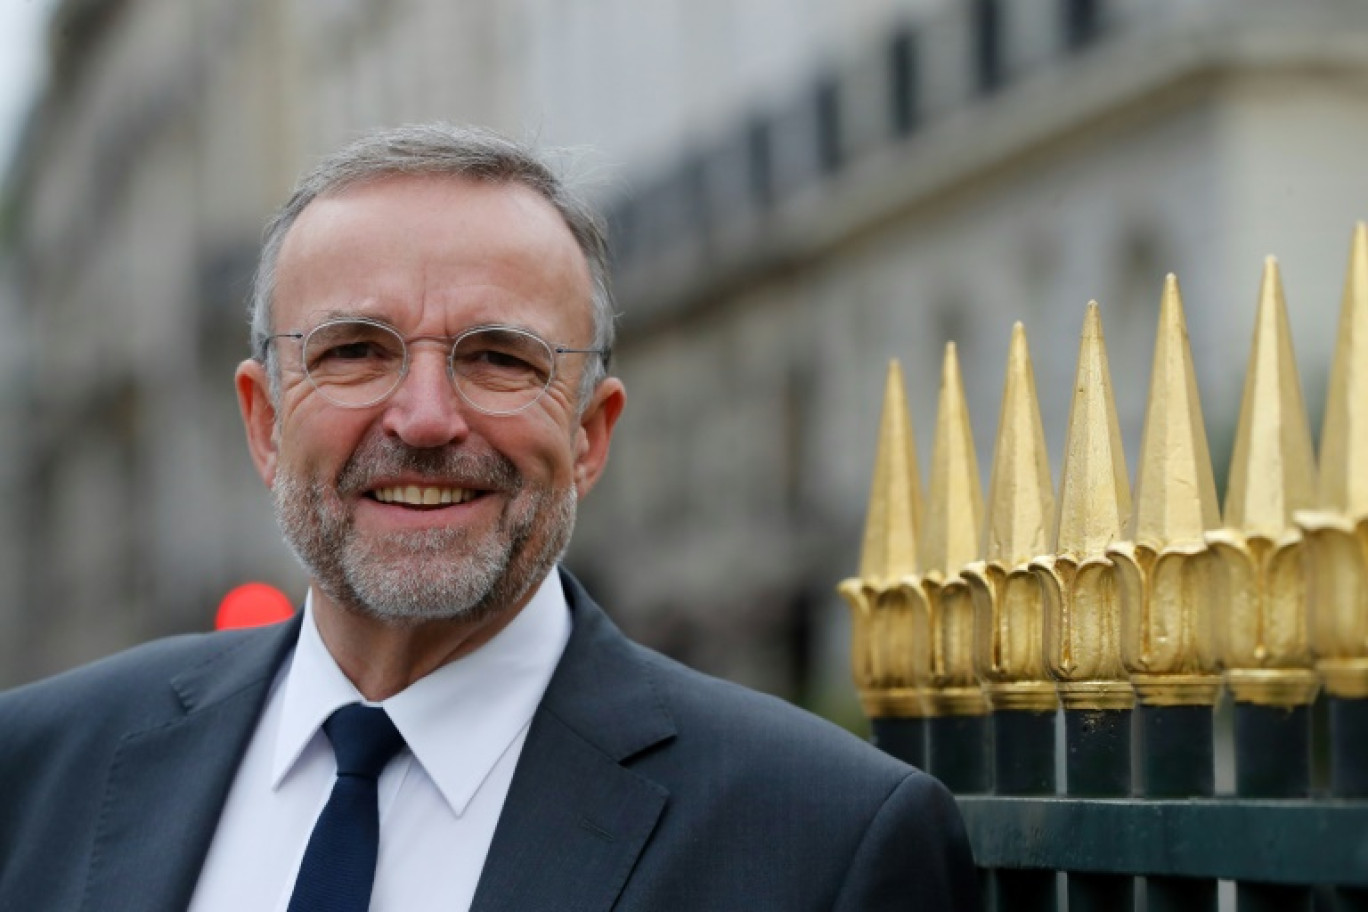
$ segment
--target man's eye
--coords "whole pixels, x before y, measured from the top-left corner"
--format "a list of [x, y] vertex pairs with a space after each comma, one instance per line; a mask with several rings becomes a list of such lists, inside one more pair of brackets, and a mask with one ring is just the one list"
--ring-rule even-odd
[[365, 341], [336, 344], [321, 351], [318, 360], [358, 360], [376, 357], [383, 355], [373, 343]]
[[532, 371], [536, 369], [523, 359], [515, 355], [495, 350], [486, 349], [478, 353], [475, 361], [493, 369], [516, 371]]

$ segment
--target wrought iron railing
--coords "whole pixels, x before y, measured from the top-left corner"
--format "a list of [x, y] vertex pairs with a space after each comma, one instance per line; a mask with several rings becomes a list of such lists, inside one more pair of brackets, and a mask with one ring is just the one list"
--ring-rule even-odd
[[[957, 794], [992, 906], [1006, 910], [1056, 910], [1061, 900], [1056, 872], [1066, 872], [1068, 912], [1134, 909], [1137, 894], [1149, 910], [1216, 910], [1219, 880], [1233, 881], [1237, 910], [1368, 909], [1368, 798], [1368, 226], [1355, 230], [1316, 469], [1276, 261], [1267, 260], [1223, 512], [1218, 503], [1177, 279], [1166, 279], [1134, 495], [1128, 481], [1097, 305], [1087, 309], [1058, 492], [1054, 491], [1024, 329], [1013, 329], [989, 491], [983, 500], [954, 344], [947, 347], [928, 490], [923, 498], [900, 368], [890, 366], [859, 575], [839, 585], [854, 615], [852, 658], [856, 681], [877, 745], [937, 775]], [[1233, 707], [1234, 794], [1216, 795], [1213, 718], [1224, 693]], [[1313, 749], [1331, 758], [1327, 788], [1312, 789]], [[1313, 744], [1313, 711], [1328, 716], [1324, 744]], [[1056, 758], [1056, 725], [1062, 725], [1063, 759]]]

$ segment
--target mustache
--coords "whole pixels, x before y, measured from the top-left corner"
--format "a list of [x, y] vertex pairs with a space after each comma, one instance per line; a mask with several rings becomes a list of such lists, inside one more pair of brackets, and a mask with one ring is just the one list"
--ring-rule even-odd
[[478, 452], [461, 447], [412, 448], [393, 438], [378, 436], [370, 438], [357, 448], [338, 473], [335, 487], [341, 496], [358, 495], [372, 487], [375, 479], [402, 474], [428, 477], [436, 481], [515, 494], [524, 486], [524, 479], [514, 464], [505, 456], [494, 451]]

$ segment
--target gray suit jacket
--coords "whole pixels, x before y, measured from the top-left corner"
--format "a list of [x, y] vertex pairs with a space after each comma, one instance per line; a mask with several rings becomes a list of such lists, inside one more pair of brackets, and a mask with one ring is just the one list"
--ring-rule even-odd
[[[627, 641], [568, 574], [574, 631], [529, 732], [474, 900], [473, 912], [634, 912], [968, 910], [976, 903], [973, 864], [953, 801], [939, 783], [786, 703], [707, 677]], [[226, 796], [277, 669], [296, 639], [299, 617], [277, 627], [161, 640], [64, 675], [0, 695], [0, 911], [7, 912], [156, 912], [187, 907]]]

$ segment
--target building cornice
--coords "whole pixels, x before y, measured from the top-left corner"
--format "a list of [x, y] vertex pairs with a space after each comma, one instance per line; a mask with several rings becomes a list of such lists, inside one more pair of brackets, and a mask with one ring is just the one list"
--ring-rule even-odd
[[[1170, 16], [1150, 25], [1107, 33], [1076, 53], [1064, 50], [1020, 73], [1008, 73], [1003, 84], [940, 111], [907, 137], [883, 136], [827, 174], [816, 171], [765, 205], [734, 206], [725, 219], [690, 223], [644, 252], [619, 258], [616, 280], [625, 337], [653, 332], [757, 285], [780, 277], [917, 209], [937, 204], [1002, 172], [1058, 150], [1061, 144], [1096, 138], [1167, 109], [1195, 104], [1233, 78], [1264, 72], [1368, 73], [1368, 11], [1335, 5], [1334, 16], [1312, 2], [1298, 13], [1260, 5], [1215, 5], [1200, 16]], [[637, 217], [657, 203], [649, 197], [632, 203]]]

